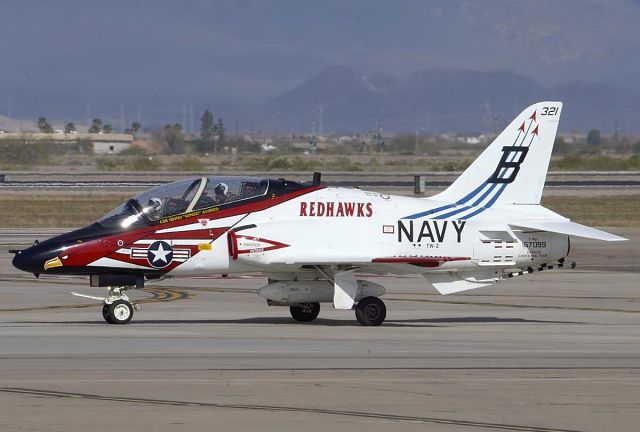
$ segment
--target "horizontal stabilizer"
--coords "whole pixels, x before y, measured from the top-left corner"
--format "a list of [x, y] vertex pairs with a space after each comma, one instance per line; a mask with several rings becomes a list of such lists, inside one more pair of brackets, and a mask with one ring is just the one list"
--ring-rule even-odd
[[461, 272], [433, 273], [423, 274], [423, 277], [428, 280], [431, 284], [439, 293], [444, 295], [457, 293], [474, 289], [494, 284], [499, 280], [494, 271], [481, 271], [477, 272]]
[[517, 228], [540, 231], [544, 231], [581, 237], [606, 241], [625, 241], [627, 239], [607, 232], [569, 221], [554, 221], [542, 220], [540, 221], [527, 221], [515, 223], [509, 223], [513, 228]]

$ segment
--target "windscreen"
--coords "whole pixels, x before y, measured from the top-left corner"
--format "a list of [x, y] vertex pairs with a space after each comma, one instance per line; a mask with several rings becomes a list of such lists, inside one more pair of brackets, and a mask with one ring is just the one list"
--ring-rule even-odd
[[198, 192], [202, 179], [198, 178], [168, 183], [146, 191], [134, 197], [96, 221], [106, 227], [119, 227], [124, 229], [141, 226], [150, 225], [161, 218], [183, 213], [187, 210]]

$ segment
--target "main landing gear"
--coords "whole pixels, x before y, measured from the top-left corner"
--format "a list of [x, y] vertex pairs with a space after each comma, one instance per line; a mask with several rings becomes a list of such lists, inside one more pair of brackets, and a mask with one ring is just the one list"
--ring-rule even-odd
[[[366, 326], [378, 326], [382, 324], [386, 317], [386, 307], [383, 301], [376, 297], [368, 296], [359, 301], [355, 307], [355, 312], [356, 318], [361, 325]], [[290, 313], [294, 320], [300, 322], [310, 322], [316, 319], [320, 311], [320, 303], [306, 303], [290, 307]]]
[[310, 322], [316, 319], [320, 311], [320, 303], [316, 302], [314, 303], [307, 303], [300, 305], [290, 307], [290, 312], [293, 319], [299, 322]]
[[366, 297], [359, 301], [355, 309], [356, 318], [361, 325], [366, 326], [378, 326], [383, 323], [386, 317], [386, 307], [383, 301], [376, 297], [369, 296], [371, 297]]
[[141, 308], [138, 304], [132, 303], [129, 298], [124, 292], [129, 288], [127, 287], [108, 287], [109, 297], [98, 297], [72, 292], [71, 294], [75, 296], [102, 301], [104, 304], [102, 310], [102, 315], [105, 321], [111, 324], [127, 324], [132, 318], [135, 310], [140, 310]]

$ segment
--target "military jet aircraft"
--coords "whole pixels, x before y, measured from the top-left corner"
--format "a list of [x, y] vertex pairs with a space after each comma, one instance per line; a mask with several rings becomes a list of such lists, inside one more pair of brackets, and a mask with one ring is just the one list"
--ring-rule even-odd
[[317, 172], [312, 183], [302, 183], [281, 179], [222, 176], [199, 177], [161, 185], [133, 197], [91, 225], [14, 252], [13, 264], [20, 269], [32, 273], [89, 275], [90, 286], [108, 288], [107, 297], [84, 296], [103, 301], [103, 318], [112, 325], [129, 323], [135, 308], [125, 291], [169, 277], [260, 272], [268, 278], [268, 284], [256, 291], [271, 305], [288, 306], [295, 321], [310, 322], [318, 316], [321, 302], [331, 302], [336, 309], [354, 309], [357, 320], [363, 325], [378, 326], [386, 319], [386, 307], [380, 298], [385, 292], [384, 286], [358, 278], [358, 274], [420, 274], [443, 295], [485, 286], [522, 274], [563, 266], [570, 249], [570, 235], [617, 242], [626, 239], [569, 220], [539, 205], [562, 107], [561, 102], [541, 102], [524, 109], [449, 188], [430, 198], [403, 197], [361, 190], [325, 186]]

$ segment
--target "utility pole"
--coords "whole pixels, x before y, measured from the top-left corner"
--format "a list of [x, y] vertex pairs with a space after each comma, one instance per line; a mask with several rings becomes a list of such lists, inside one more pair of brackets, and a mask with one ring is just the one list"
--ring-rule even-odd
[[124, 103], [121, 103], [120, 108], [120, 128], [121, 132], [124, 132], [125, 126]]
[[87, 110], [86, 115], [87, 115], [86, 120], [87, 127], [90, 127], [91, 123], [91, 106], [90, 99], [87, 99], [87, 103], [86, 110]]
[[193, 134], [194, 134], [194, 111], [193, 104], [191, 101], [190, 106], [190, 133]]
[[312, 132], [309, 143], [310, 148], [310, 152], [311, 154], [315, 154], [317, 149], [316, 132], [315, 125], [315, 121], [312, 121]]
[[319, 130], [318, 132], [320, 136], [323, 136], [324, 131], [323, 129], [324, 105], [322, 104], [320, 104], [319, 109]]
[[187, 124], [186, 121], [187, 112], [186, 103], [183, 103], [182, 114], [182, 123], [181, 123], [183, 131], [187, 132], [186, 131], [187, 127], [186, 129]]
[[415, 136], [415, 140], [414, 145], [415, 145], [414, 150], [414, 154], [417, 155], [419, 154], [419, 144], [418, 140], [420, 131], [425, 131], [425, 128], [416, 128]]

